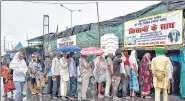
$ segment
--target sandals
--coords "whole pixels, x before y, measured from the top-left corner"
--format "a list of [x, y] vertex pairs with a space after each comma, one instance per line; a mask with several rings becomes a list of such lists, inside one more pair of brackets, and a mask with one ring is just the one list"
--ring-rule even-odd
[[65, 101], [66, 101], [68, 100], [64, 97], [65, 98], [62, 97], [61, 99]]
[[3, 97], [7, 97], [7, 95], [3, 95]]
[[86, 98], [82, 98], [81, 97], [82, 101], [89, 101], [91, 100]]
[[72, 97], [68, 98], [73, 101], [76, 101], [77, 99]]
[[104, 96], [102, 95], [98, 95], [98, 98], [104, 98]]
[[151, 99], [153, 97], [149, 96], [145, 96], [145, 99]]
[[153, 97], [149, 96], [140, 96], [143, 98], [147, 99], [151, 99]]

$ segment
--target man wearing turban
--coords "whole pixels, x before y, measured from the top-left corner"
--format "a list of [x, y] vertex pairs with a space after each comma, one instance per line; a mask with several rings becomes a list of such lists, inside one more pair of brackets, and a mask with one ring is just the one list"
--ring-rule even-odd
[[167, 90], [169, 78], [168, 79], [169, 66], [170, 64], [168, 63], [170, 63], [168, 58], [165, 56], [164, 55], [164, 51], [160, 48], [156, 48], [155, 50], [156, 54], [156, 56], [157, 57], [153, 58], [152, 63], [151, 70], [152, 68], [153, 78], [153, 84], [155, 88], [155, 101], [160, 101], [160, 92], [163, 92], [163, 101], [168, 101], [168, 97]]

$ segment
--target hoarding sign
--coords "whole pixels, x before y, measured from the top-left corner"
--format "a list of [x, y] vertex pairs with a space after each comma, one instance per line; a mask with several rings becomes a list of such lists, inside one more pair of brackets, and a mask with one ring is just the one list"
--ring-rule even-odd
[[76, 45], [76, 35], [73, 35], [73, 36], [61, 38], [57, 40], [57, 48], [64, 45]]
[[152, 16], [138, 19], [125, 22], [124, 29], [124, 47], [135, 47], [150, 46], [159, 45], [157, 46], [168, 45], [178, 45], [182, 44], [182, 40], [183, 22], [183, 11], [181, 10], [175, 10], [177, 11], [173, 11], [165, 13]]

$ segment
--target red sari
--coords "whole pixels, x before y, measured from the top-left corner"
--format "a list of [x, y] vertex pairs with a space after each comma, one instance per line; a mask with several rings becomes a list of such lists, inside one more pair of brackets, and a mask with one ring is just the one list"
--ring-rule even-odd
[[4, 86], [4, 92], [5, 96], [6, 96], [8, 92], [14, 90], [15, 88], [13, 82], [13, 75], [12, 75], [10, 70], [5, 64], [2, 68], [1, 72], [2, 74]]
[[140, 66], [139, 79], [139, 81], [141, 89], [141, 94], [144, 95], [148, 95], [150, 92], [151, 87], [152, 83], [152, 77], [149, 69], [150, 65], [150, 57], [148, 55], [144, 55], [146, 56], [143, 56]]

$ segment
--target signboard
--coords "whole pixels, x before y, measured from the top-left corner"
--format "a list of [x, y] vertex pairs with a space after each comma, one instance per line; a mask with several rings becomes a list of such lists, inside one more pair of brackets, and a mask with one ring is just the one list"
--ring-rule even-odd
[[165, 13], [152, 16], [138, 19], [125, 22], [124, 28], [125, 26], [124, 33], [124, 47], [138, 47], [149, 46], [153, 46], [174, 45], [178, 45], [182, 44], [182, 40], [183, 22], [183, 11], [181, 10], [175, 10], [177, 11], [173, 11]]
[[61, 38], [59, 39], [57, 39], [57, 48], [59, 48], [59, 46], [68, 45], [76, 45], [76, 35], [73, 35], [73, 36]]

